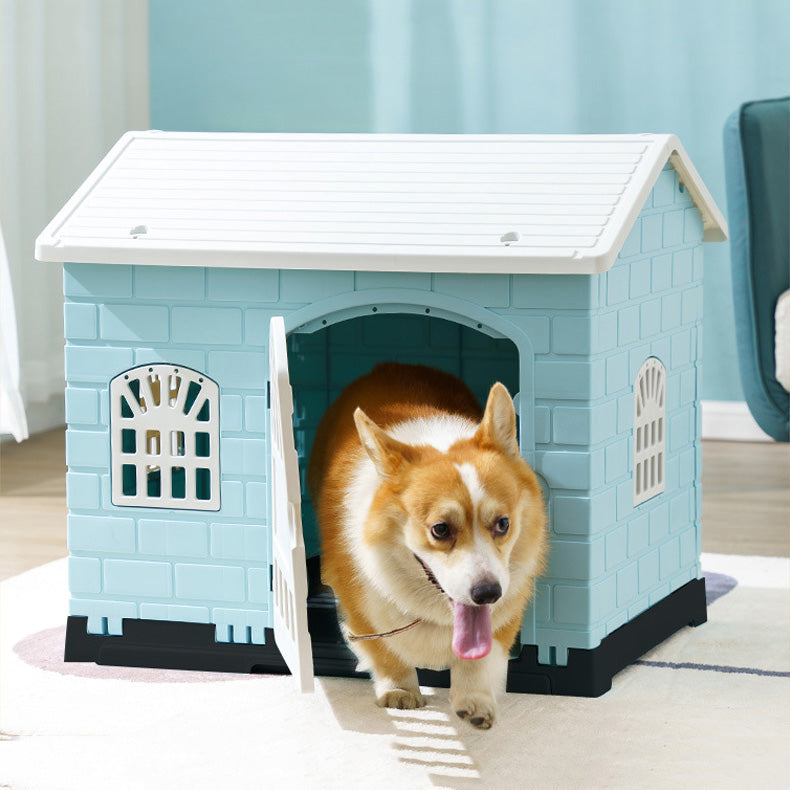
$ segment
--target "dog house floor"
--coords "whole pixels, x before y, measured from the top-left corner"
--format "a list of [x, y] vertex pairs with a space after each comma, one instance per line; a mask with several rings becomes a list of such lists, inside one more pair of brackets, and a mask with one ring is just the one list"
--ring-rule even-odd
[[[273, 630], [266, 629], [264, 645], [222, 643], [215, 640], [215, 626], [211, 624], [135, 619], [123, 619], [123, 636], [88, 634], [86, 617], [70, 616], [68, 620], [64, 660], [68, 662], [93, 662], [103, 665], [265, 674], [285, 674], [289, 671], [276, 646]], [[691, 581], [609, 635], [596, 648], [589, 650], [569, 648], [567, 666], [538, 664], [536, 645], [524, 645], [509, 664], [507, 687], [508, 692], [598, 697], [610, 689], [614, 675], [684, 626], [698, 626], [707, 621], [705, 579]], [[319, 676], [366, 678], [368, 674], [356, 672], [356, 658], [344, 642], [339, 628], [335, 600], [331, 590], [320, 584], [319, 558], [308, 559], [308, 572], [311, 584], [308, 600], [308, 625], [311, 636], [314, 671]], [[447, 688], [450, 683], [450, 671], [417, 670], [421, 685]]]

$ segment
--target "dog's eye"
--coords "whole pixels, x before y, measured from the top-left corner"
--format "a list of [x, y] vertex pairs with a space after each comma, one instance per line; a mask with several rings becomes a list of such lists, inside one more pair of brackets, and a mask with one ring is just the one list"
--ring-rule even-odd
[[502, 535], [506, 534], [509, 529], [510, 523], [508, 516], [501, 516], [495, 523], [493, 529], [493, 535]]
[[451, 536], [451, 529], [447, 523], [441, 522], [437, 522], [431, 526], [430, 531], [433, 537], [438, 540], [445, 540]]

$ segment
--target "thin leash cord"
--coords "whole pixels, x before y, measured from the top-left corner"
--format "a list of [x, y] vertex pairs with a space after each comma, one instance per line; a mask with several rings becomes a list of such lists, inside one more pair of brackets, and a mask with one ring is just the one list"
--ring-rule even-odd
[[347, 633], [346, 635], [349, 641], [360, 641], [378, 639], [396, 635], [407, 631], [420, 624], [424, 620], [418, 619], [407, 625], [384, 633], [358, 635]]

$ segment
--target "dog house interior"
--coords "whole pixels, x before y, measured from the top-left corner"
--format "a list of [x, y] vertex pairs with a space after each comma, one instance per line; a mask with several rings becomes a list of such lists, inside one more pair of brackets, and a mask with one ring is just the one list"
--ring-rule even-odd
[[415, 306], [412, 313], [383, 312], [388, 308], [374, 306], [366, 310], [367, 314], [330, 323], [331, 318], [320, 319], [321, 328], [310, 331], [293, 331], [288, 338], [289, 369], [294, 403], [294, 432], [302, 489], [302, 523], [307, 557], [320, 555], [318, 531], [305, 482], [307, 465], [316, 429], [325, 411], [346, 385], [371, 370], [380, 362], [392, 361], [431, 366], [455, 375], [467, 384], [482, 405], [494, 381], [502, 381], [514, 398], [520, 391], [518, 349], [512, 340], [500, 336], [480, 324], [470, 325], [432, 316], [430, 307]]

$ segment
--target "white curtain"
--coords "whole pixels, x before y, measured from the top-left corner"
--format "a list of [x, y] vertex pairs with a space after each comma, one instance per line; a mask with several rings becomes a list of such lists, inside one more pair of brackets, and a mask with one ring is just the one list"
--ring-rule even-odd
[[7, 250], [7, 279], [0, 312], [0, 335], [3, 339], [3, 373], [0, 383], [0, 432], [25, 437], [25, 416], [31, 432], [63, 424], [63, 346], [61, 272], [59, 265], [39, 263], [33, 259], [35, 238], [123, 132], [148, 127], [148, 0], [0, 0], [0, 139], [0, 217]]
[[4, 237], [0, 228], [0, 384], [0, 434], [9, 433], [19, 442], [27, 438], [29, 434], [24, 406], [19, 388], [20, 380], [19, 351], [17, 338], [15, 309]]

